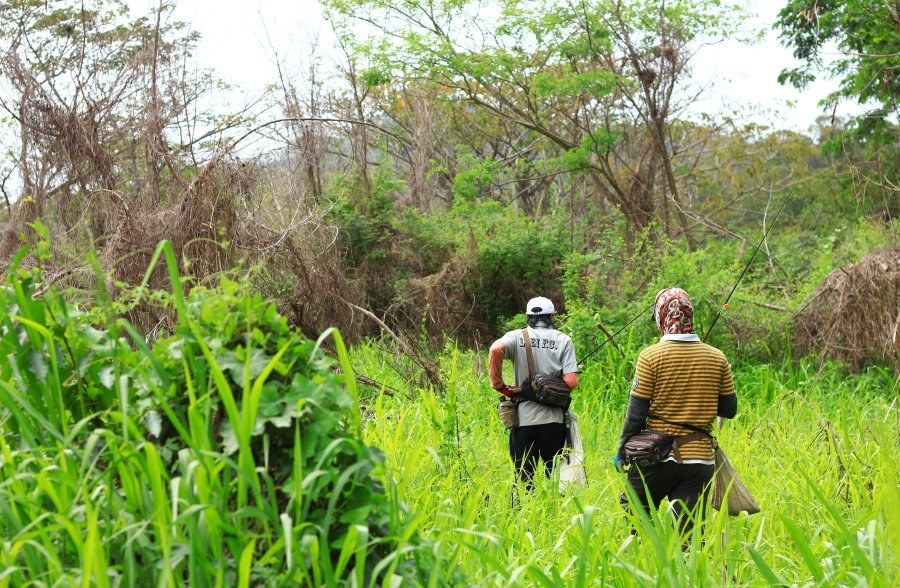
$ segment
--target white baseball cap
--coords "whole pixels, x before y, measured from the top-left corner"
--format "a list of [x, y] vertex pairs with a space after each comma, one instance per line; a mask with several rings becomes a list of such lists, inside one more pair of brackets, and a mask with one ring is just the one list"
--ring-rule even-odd
[[552, 302], [552, 301], [545, 297], [535, 297], [528, 301], [526, 308], [526, 315], [530, 316], [552, 314], [556, 311]]

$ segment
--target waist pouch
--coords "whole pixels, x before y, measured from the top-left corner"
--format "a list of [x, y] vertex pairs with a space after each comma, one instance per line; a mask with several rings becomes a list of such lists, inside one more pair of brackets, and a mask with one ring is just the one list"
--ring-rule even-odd
[[561, 377], [545, 374], [537, 374], [524, 381], [520, 398], [533, 401], [549, 407], [568, 409], [571, 403], [571, 390], [566, 383]]
[[624, 446], [625, 463], [637, 465], [640, 469], [655, 466], [668, 456], [671, 450], [674, 437], [661, 432], [650, 430], [644, 430], [629, 437]]
[[629, 437], [624, 446], [625, 461], [630, 464], [634, 464], [641, 468], [654, 467], [673, 453], [677, 463], [682, 463], [679, 448], [687, 443], [706, 438], [715, 438], [704, 431], [696, 431], [687, 435], [677, 437], [657, 431], [645, 430]]
[[501, 396], [497, 409], [499, 418], [506, 429], [513, 429], [517, 427], [519, 423], [518, 421], [517, 402]]

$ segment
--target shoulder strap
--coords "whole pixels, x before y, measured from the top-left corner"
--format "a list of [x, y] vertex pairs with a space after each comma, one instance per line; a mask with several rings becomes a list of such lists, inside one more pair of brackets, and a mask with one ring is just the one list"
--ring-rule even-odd
[[530, 336], [527, 327], [522, 329], [526, 352], [526, 356], [529, 370], [529, 376], [534, 378], [536, 372]]
[[656, 419], [666, 423], [682, 427], [693, 431], [697, 433], [701, 433], [712, 438], [713, 436], [711, 432], [696, 426], [690, 424], [678, 422], [671, 421], [651, 413], [648, 418]]

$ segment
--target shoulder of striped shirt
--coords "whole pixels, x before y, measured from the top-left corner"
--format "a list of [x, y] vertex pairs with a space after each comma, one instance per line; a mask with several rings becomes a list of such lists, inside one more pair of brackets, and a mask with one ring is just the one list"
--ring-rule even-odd
[[646, 347], [641, 353], [642, 355], [651, 356], [657, 353], [663, 349], [665, 342], [661, 341], [657, 341], [657, 342]]
[[724, 353], [719, 349], [702, 341], [696, 342], [682, 342], [671, 340], [666, 341], [662, 341], [656, 344], [662, 348], [663, 344], [668, 343], [671, 347], [689, 344], [691, 349], [695, 349], [698, 351], [702, 350], [713, 354], [725, 359]]
[[713, 346], [703, 342], [682, 342], [671, 340], [663, 340], [652, 344], [643, 349], [641, 354], [650, 357], [662, 353], [666, 349], [675, 347], [701, 351], [711, 352], [716, 355], [724, 359], [725, 355], [721, 350]]
[[[641, 353], [649, 363], [655, 363], [666, 356], [666, 349], [670, 349], [675, 346], [682, 347], [683, 343], [671, 341], [662, 341], [647, 347]], [[702, 356], [704, 355], [713, 357], [720, 362], [727, 364], [727, 359], [722, 351], [705, 343], [690, 345], [691, 356]]]
[[710, 345], [704, 343], [714, 354], [722, 360], [727, 363], [727, 358], [724, 353], [719, 349]]

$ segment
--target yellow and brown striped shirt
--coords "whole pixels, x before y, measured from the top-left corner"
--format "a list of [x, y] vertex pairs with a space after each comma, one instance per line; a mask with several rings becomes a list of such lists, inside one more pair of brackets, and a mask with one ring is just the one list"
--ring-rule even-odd
[[[650, 414], [672, 422], [685, 423], [710, 431], [717, 413], [718, 397], [735, 394], [729, 363], [721, 351], [700, 341], [670, 340], [665, 337], [660, 342], [643, 350], [639, 356], [631, 394], [650, 400]], [[710, 461], [714, 458], [711, 442], [708, 438], [691, 442], [680, 448], [681, 459]], [[665, 422], [651, 416], [647, 428], [676, 436], [688, 435], [692, 430]]]

